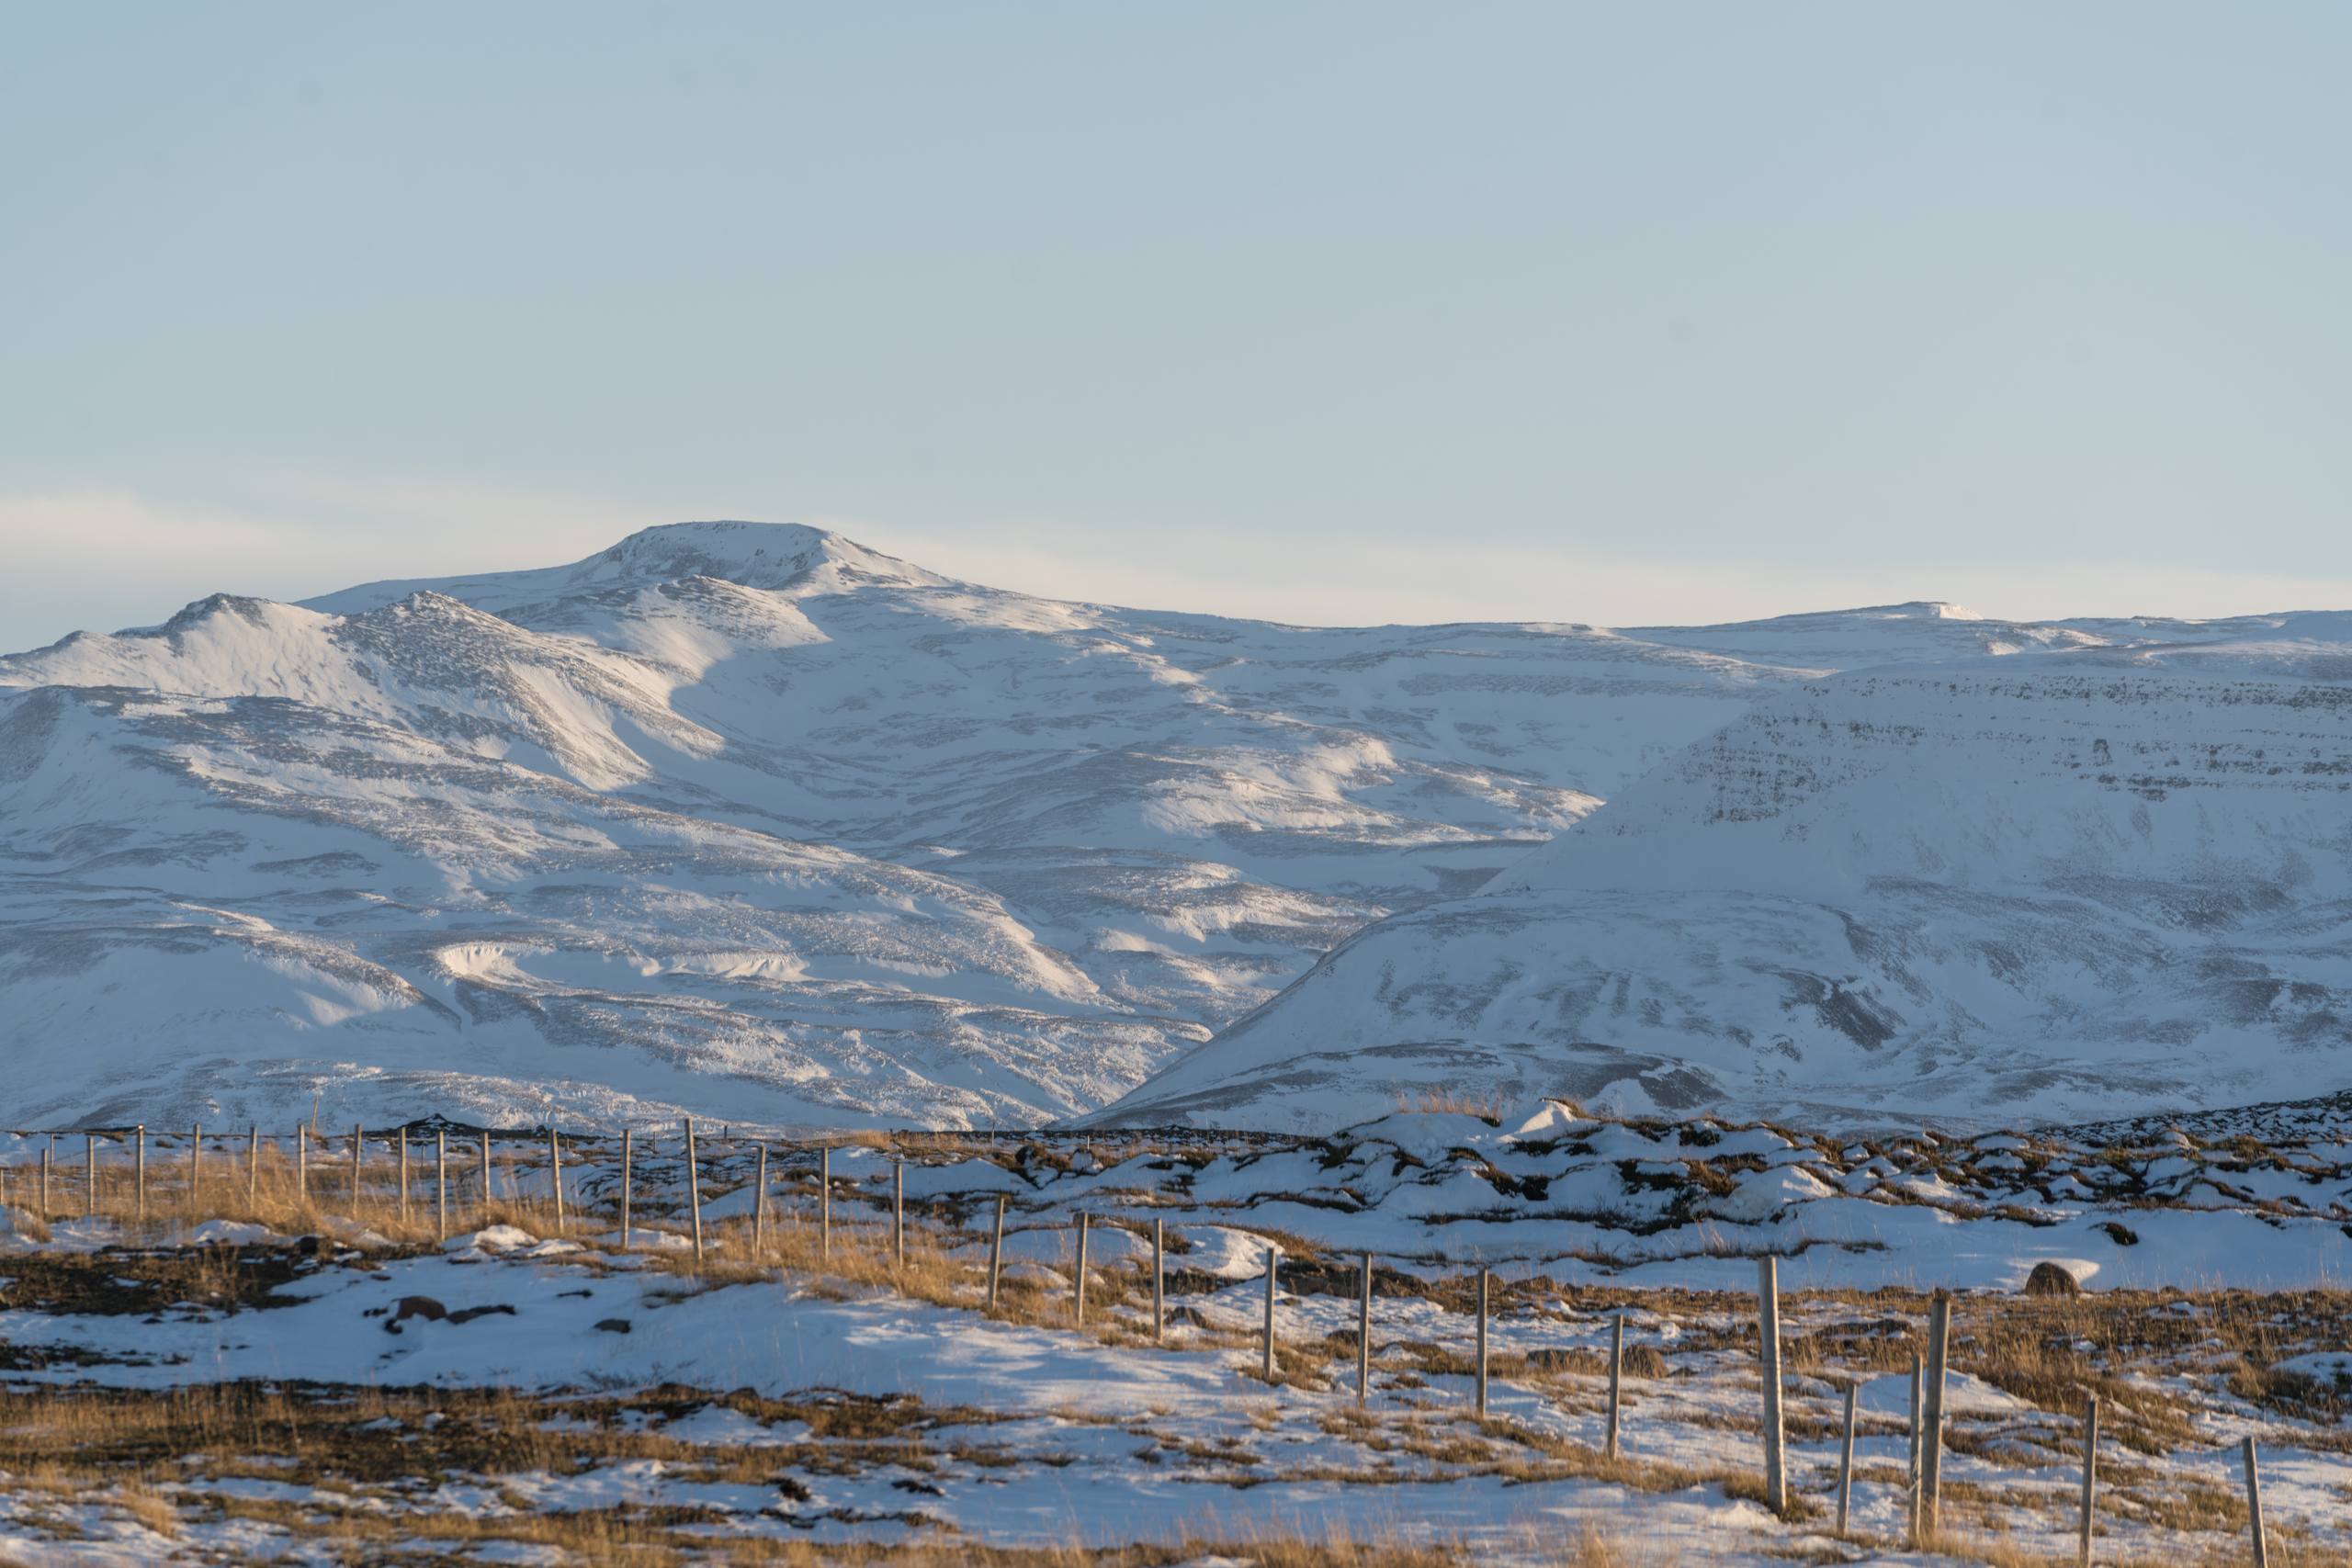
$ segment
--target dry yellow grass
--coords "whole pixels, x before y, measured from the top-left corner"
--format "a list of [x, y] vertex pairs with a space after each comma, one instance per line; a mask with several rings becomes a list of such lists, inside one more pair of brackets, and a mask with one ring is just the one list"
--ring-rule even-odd
[[[1953, 1364], [2049, 1411], [2069, 1416], [2097, 1389], [2119, 1450], [2159, 1456], [2196, 1438], [2187, 1404], [2142, 1371], [2174, 1366], [2220, 1371], [2233, 1393], [2317, 1428], [2306, 1446], [2352, 1450], [2352, 1436], [2327, 1429], [2347, 1414], [2344, 1393], [2273, 1370], [2300, 1348], [2345, 1342], [2352, 1302], [2343, 1292], [2261, 1296], [2202, 1292], [2192, 1315], [2167, 1311], [2178, 1293], [2110, 1292], [2056, 1302], [1964, 1296], [1956, 1304]], [[96, 1478], [124, 1512], [169, 1535], [171, 1464], [193, 1453], [227, 1474], [255, 1452], [318, 1453], [321, 1441], [343, 1443], [360, 1471], [441, 1462], [489, 1473], [632, 1458], [657, 1459], [718, 1480], [764, 1480], [769, 1457], [722, 1459], [642, 1433], [552, 1440], [537, 1429], [543, 1409], [512, 1394], [465, 1404], [474, 1438], [381, 1451], [310, 1406], [191, 1389], [185, 1396], [0, 1398], [0, 1464], [17, 1486], [62, 1495]], [[820, 1292], [888, 1291], [946, 1307], [978, 1312], [985, 1296], [985, 1229], [955, 1227], [952, 1205], [910, 1203], [905, 1258], [892, 1248], [888, 1214], [843, 1195], [829, 1253], [805, 1212], [707, 1223], [705, 1259], [677, 1250], [646, 1255], [684, 1292], [786, 1274]], [[373, 1145], [355, 1193], [347, 1157], [313, 1161], [305, 1179], [284, 1152], [265, 1147], [256, 1166], [209, 1150], [198, 1192], [188, 1193], [183, 1159], [151, 1159], [144, 1205], [124, 1164], [107, 1166], [98, 1207], [146, 1241], [206, 1218], [254, 1221], [284, 1234], [365, 1224], [401, 1249], [431, 1247], [440, 1231], [430, 1158], [413, 1158], [406, 1207], [392, 1184], [395, 1162]], [[1369, 1449], [1525, 1482], [1582, 1477], [1654, 1491], [1711, 1482], [1736, 1497], [1758, 1495], [1755, 1476], [1616, 1460], [1491, 1425], [1405, 1421], [1356, 1436]], [[218, 1247], [106, 1262], [35, 1253], [11, 1262], [18, 1292], [80, 1291], [94, 1311], [148, 1275], [169, 1298], [233, 1304], [266, 1292], [274, 1280], [268, 1260]], [[1918, 1292], [1791, 1292], [1782, 1307], [1804, 1329], [1789, 1345], [1792, 1371], [1834, 1379], [1903, 1371], [1917, 1344]], [[1498, 1309], [1590, 1312], [1629, 1303], [1685, 1321], [1677, 1357], [1753, 1351], [1754, 1331], [1738, 1297], [1698, 1292], [1566, 1290], [1532, 1280], [1504, 1291]], [[2233, 1487], [2165, 1480], [2114, 1455], [2107, 1470], [2117, 1516], [2194, 1544], [2244, 1537], [2244, 1503]], [[553, 1235], [553, 1209], [511, 1196], [544, 1147], [497, 1147], [486, 1197], [475, 1144], [451, 1158], [450, 1232], [503, 1223]], [[701, 1549], [682, 1525], [614, 1513], [563, 1516], [528, 1526], [535, 1540], [591, 1560], [673, 1561]], [[2027, 1495], [1948, 1484], [1953, 1543], [1973, 1560], [2005, 1565], [2038, 1562], [1994, 1529], [2001, 1512], [2045, 1506]], [[1093, 1276], [1086, 1332], [1114, 1345], [1148, 1344], [1148, 1278], [1114, 1268]], [[908, 1444], [909, 1412], [862, 1406], [806, 1414], [812, 1427], [846, 1441]], [[1007, 1321], [1071, 1327], [1069, 1289], [1006, 1280], [995, 1314]], [[1352, 1334], [1281, 1346], [1281, 1381], [1328, 1387], [1337, 1361], [1353, 1362]], [[1499, 1351], [1495, 1374], [1562, 1391], [1603, 1371], [1589, 1352], [1555, 1353], [1544, 1363]], [[1284, 1278], [1299, 1289], [1352, 1291], [1352, 1260], [1324, 1261], [1295, 1237]], [[1388, 1344], [1385, 1376], [1462, 1374], [1470, 1369], [1460, 1351]], [[1165, 1556], [969, 1555], [947, 1558], [834, 1551], [828, 1561], [1165, 1562]], [[1637, 1543], [1599, 1537], [1566, 1562], [1646, 1562]], [[62, 1221], [86, 1208], [80, 1187], [51, 1171], [50, 1215]], [[1459, 1310], [1467, 1289], [1460, 1278], [1398, 1284]], [[1423, 1562], [1389, 1543], [1390, 1556], [1257, 1557], [1268, 1562]], [[411, 1433], [423, 1410], [371, 1394], [353, 1406], [392, 1416]], [[362, 1559], [382, 1543], [375, 1522], [337, 1521]], [[1189, 1333], [1189, 1348], [1254, 1348], [1254, 1333]], [[1668, 1371], [1654, 1348], [1634, 1346], [1637, 1378]], [[2295, 1538], [2280, 1537], [2274, 1563], [2316, 1562]], [[684, 1217], [639, 1200], [638, 1218], [682, 1230]], [[611, 1229], [615, 1213], [571, 1214], [572, 1231]], [[21, 1164], [8, 1172], [12, 1201], [36, 1198]], [[1970, 1451], [1980, 1437], [1962, 1425], [1949, 1435], [1954, 1450]], [[458, 1541], [479, 1524], [435, 1524]], [[920, 1445], [902, 1448], [897, 1461], [921, 1468]], [[1214, 1452], [1229, 1466], [1257, 1462], [1246, 1454]], [[1827, 1435], [1793, 1418], [1793, 1436]], [[1107, 1161], [1145, 1147], [1101, 1150]]]
[[1496, 1125], [1511, 1108], [1511, 1102], [1502, 1097], [1492, 1095], [1479, 1096], [1458, 1090], [1433, 1088], [1407, 1095], [1398, 1095], [1394, 1106], [1398, 1111], [1430, 1114], [1465, 1114]]

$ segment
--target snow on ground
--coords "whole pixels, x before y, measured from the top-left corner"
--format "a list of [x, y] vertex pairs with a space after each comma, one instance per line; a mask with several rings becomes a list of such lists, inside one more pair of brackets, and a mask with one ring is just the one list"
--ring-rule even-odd
[[[865, 1289], [842, 1299], [803, 1276], [702, 1288], [671, 1274], [607, 1270], [595, 1257], [533, 1260], [472, 1243], [448, 1255], [331, 1258], [281, 1288], [272, 1310], [133, 1316], [0, 1312], [13, 1384], [167, 1390], [204, 1383], [513, 1389], [548, 1398], [556, 1435], [631, 1426], [609, 1402], [625, 1390], [663, 1389], [673, 1415], [633, 1427], [665, 1439], [664, 1457], [440, 1478], [438, 1495], [287, 1483], [284, 1495], [311, 1509], [433, 1509], [467, 1492], [495, 1513], [693, 1506], [720, 1520], [716, 1533], [903, 1540], [942, 1531], [1016, 1547], [1240, 1537], [1311, 1524], [1372, 1537], [1481, 1541], [1504, 1562], [1533, 1529], [1574, 1532], [1588, 1522], [1692, 1561], [1758, 1559], [1798, 1541], [1836, 1553], [1820, 1524], [1783, 1526], [1724, 1485], [1757, 1466], [1755, 1360], [1733, 1299], [1634, 1314], [1634, 1341], [1662, 1349], [1671, 1375], [1633, 1379], [1623, 1441], [1634, 1466], [1713, 1478], [1645, 1493], [1544, 1461], [1599, 1445], [1600, 1379], [1589, 1372], [1505, 1377], [1489, 1404], [1502, 1438], [1468, 1418], [1469, 1378], [1407, 1370], [1469, 1351], [1472, 1324], [1457, 1304], [1380, 1300], [1374, 1392], [1359, 1421], [1347, 1370], [1272, 1388], [1250, 1376], [1250, 1348], [1197, 1348], [1181, 1330], [1168, 1349], [1106, 1344], [1067, 1328], [1008, 1323]], [[2002, 1515], [2016, 1544], [2055, 1550], [2067, 1535], [2071, 1422], [1963, 1374], [1951, 1379], [1948, 1495], [2024, 1494], [2037, 1500]], [[2142, 1464], [2199, 1484], [2226, 1485], [2233, 1439], [2253, 1431], [2267, 1444], [2270, 1516], [2279, 1529], [2352, 1545], [2335, 1494], [2347, 1479], [2339, 1432], [2308, 1434], [2335, 1451], [2305, 1450], [2295, 1426], [2243, 1407], [2201, 1412], [2194, 1440]], [[919, 1400], [916, 1454], [812, 1443], [807, 1423], [743, 1415], [744, 1398]], [[1897, 1533], [1908, 1378], [1878, 1377], [1866, 1386], [1857, 1530], [1887, 1538]], [[1609, 1313], [1555, 1303], [1515, 1306], [1493, 1330], [1498, 1356], [1581, 1354], [1589, 1370], [1607, 1342]], [[1837, 1384], [1813, 1374], [1792, 1382], [1796, 1487], [1819, 1505], [1835, 1472]], [[1353, 1317], [1347, 1299], [1286, 1297], [1279, 1333], [1304, 1343]], [[1837, 1299], [1792, 1306], [1792, 1340], [1829, 1342], [1854, 1311]], [[710, 1451], [762, 1453], [758, 1482], [698, 1480]], [[190, 1475], [174, 1483], [175, 1496], [254, 1495], [253, 1477]], [[1252, 1284], [1183, 1298], [1214, 1316], [1251, 1317]], [[389, 1325], [401, 1301], [424, 1295], [451, 1316]], [[0, 1508], [19, 1550], [38, 1539], [21, 1498]], [[2141, 1549], [2162, 1537], [2130, 1533], [2127, 1500], [2113, 1527]]]
[[[690, 1519], [716, 1555], [738, 1537], [893, 1542], [947, 1538], [1012, 1546], [1238, 1540], [1292, 1529], [1461, 1544], [1474, 1562], [1548, 1561], [1589, 1526], [1650, 1559], [1899, 1561], [1910, 1378], [1930, 1284], [1958, 1287], [1946, 1515], [1962, 1537], [2055, 1554], [2071, 1549], [2081, 1392], [2101, 1391], [2111, 1441], [2103, 1552], [2145, 1562], [2228, 1551], [2238, 1439], [2260, 1442], [2271, 1527], [2311, 1562], [2352, 1550], [2352, 1368], [2345, 1362], [2346, 1140], [2327, 1126], [2273, 1150], [2192, 1138], [2085, 1152], [2048, 1134], [1830, 1147], [1763, 1126], [1625, 1124], [1552, 1104], [1495, 1122], [1464, 1114], [1393, 1114], [1334, 1140], [1178, 1138], [1162, 1146], [940, 1139], [833, 1150], [835, 1240], [849, 1273], [817, 1262], [808, 1151], [772, 1149], [763, 1204], [747, 1188], [756, 1147], [715, 1137], [700, 1179], [715, 1274], [693, 1271], [685, 1201], [682, 1166], [646, 1148], [623, 1253], [602, 1145], [566, 1149], [569, 1235], [522, 1222], [549, 1192], [539, 1145], [500, 1149], [494, 1194], [514, 1218], [441, 1241], [387, 1216], [277, 1237], [236, 1222], [39, 1221], [13, 1207], [0, 1256], [0, 1470], [59, 1403], [116, 1397], [296, 1398], [330, 1439], [275, 1454], [209, 1433], [141, 1463], [180, 1532], [175, 1546], [95, 1484], [69, 1500], [26, 1472], [0, 1504], [0, 1545], [36, 1561], [153, 1561], [173, 1551], [300, 1555], [332, 1518], [468, 1519], [469, 1561], [532, 1518]], [[1781, 1253], [1793, 1482], [1807, 1517], [1776, 1521], [1759, 1505], [1752, 1257]], [[1826, 1519], [1845, 1385], [1861, 1385], [1854, 1541], [1829, 1540]], [[1471, 1269], [1498, 1272], [1488, 1420], [1474, 1418]], [[1628, 1325], [1623, 1468], [1601, 1461], [1606, 1349], [1615, 1317]], [[1369, 1397], [1357, 1416], [1353, 1343], [1359, 1252], [1378, 1253]], [[923, 1270], [893, 1290], [885, 1221], [899, 1158]], [[2014, 1293], [2030, 1262], [2056, 1257], [2091, 1287], [2080, 1299], [2027, 1303]], [[1008, 1205], [1009, 1316], [980, 1312], [997, 1195]], [[1170, 1223], [1165, 1343], [1149, 1342], [1149, 1219]], [[1278, 1257], [1279, 1380], [1257, 1376], [1265, 1257]], [[1089, 1327], [1070, 1323], [1071, 1219], [1089, 1214]], [[406, 1446], [408, 1479], [391, 1483], [364, 1457], [379, 1439]], [[781, 1250], [762, 1267], [748, 1233], [756, 1213]], [[5, 1151], [13, 1197], [24, 1199], [22, 1149]], [[2038, 1190], [2071, 1181], [2092, 1195], [2060, 1203]]]

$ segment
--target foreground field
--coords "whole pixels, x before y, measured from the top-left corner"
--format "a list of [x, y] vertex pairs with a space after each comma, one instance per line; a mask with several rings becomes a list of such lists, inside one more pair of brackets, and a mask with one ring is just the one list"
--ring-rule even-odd
[[[729, 1141], [701, 1164], [702, 1258], [682, 1174], [647, 1154], [633, 1163], [629, 1246], [605, 1203], [615, 1170], [567, 1149], [560, 1236], [543, 1143], [504, 1145], [488, 1195], [461, 1190], [446, 1240], [429, 1172], [406, 1195], [364, 1170], [356, 1195], [322, 1156], [303, 1180], [273, 1159], [212, 1175], [194, 1208], [156, 1150], [143, 1221], [125, 1168], [105, 1166], [95, 1218], [52, 1163], [49, 1221], [13, 1160], [0, 1342], [0, 1549], [28, 1563], [201, 1561], [1267, 1562], [2074, 1561], [2085, 1395], [2101, 1398], [2100, 1562], [2245, 1562], [2250, 1538], [2236, 1444], [2257, 1438], [2273, 1564], [2352, 1561], [2352, 1297], [2320, 1280], [2279, 1280], [2324, 1219], [2155, 1197], [2127, 1148], [2103, 1157], [2135, 1190], [2038, 1228], [2130, 1223], [2136, 1269], [2159, 1270], [2161, 1238], [2242, 1217], [2287, 1241], [2238, 1258], [2269, 1290], [2214, 1278], [2037, 1299], [1990, 1287], [1987, 1241], [1947, 1249], [1956, 1280], [1925, 1248], [1804, 1242], [1803, 1213], [1750, 1222], [1611, 1215], [1628, 1235], [1708, 1229], [1712, 1245], [1608, 1270], [1556, 1247], [1593, 1223], [1488, 1195], [1480, 1219], [1421, 1201], [1417, 1242], [1393, 1189], [1373, 1204], [1365, 1171], [1413, 1168], [1444, 1190], [1449, 1168], [1561, 1156], [1573, 1144], [1686, 1135], [1554, 1114], [1511, 1132], [1459, 1113], [1395, 1117], [1340, 1149], [873, 1144], [833, 1150], [830, 1226], [799, 1160]], [[1924, 1342], [1928, 1284], [1968, 1284], [1954, 1303], [1940, 1539], [1926, 1552], [1907, 1544], [1909, 1365]], [[1790, 1258], [1782, 1312], [1792, 1503], [1781, 1517], [1764, 1507], [1754, 1263], [1758, 1226], [1778, 1227]], [[1965, 1170], [2014, 1150], [1945, 1151], [1947, 1201], [1867, 1205], [1962, 1238], [2037, 1229], [1962, 1195]], [[1476, 1275], [1445, 1245], [1475, 1247], [1493, 1270], [1487, 1411], [1476, 1411]], [[1606, 1457], [1607, 1351], [1614, 1320], [1626, 1324], [1621, 1453]], [[1860, 1411], [1849, 1529], [1834, 1529], [1846, 1388]], [[1375, 1251], [1369, 1389], [1358, 1403], [1356, 1330], [1363, 1251]], [[1297, 1190], [1298, 1160], [1353, 1171], [1357, 1207]], [[1071, 1187], [1091, 1215], [1085, 1323], [1077, 1322]], [[1148, 1220], [1167, 1221], [1165, 1310], [1155, 1343]], [[1278, 1253], [1274, 1377], [1263, 1375], [1264, 1256]], [[987, 1305], [995, 1191], [1010, 1197], [998, 1303]], [[1913, 1278], [1801, 1287], [1836, 1258]], [[2192, 1138], [2145, 1159], [2255, 1163], [2250, 1145], [2204, 1150]], [[1692, 1156], [1761, 1145], [1760, 1129], [1702, 1128]], [[1807, 1161], [1721, 1156], [1828, 1186], [1819, 1150]], [[888, 1205], [899, 1156], [910, 1200], [903, 1258]]]

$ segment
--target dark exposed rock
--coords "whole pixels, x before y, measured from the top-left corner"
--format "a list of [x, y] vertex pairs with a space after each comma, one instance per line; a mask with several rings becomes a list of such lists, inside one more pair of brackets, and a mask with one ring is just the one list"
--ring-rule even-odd
[[516, 1315], [516, 1310], [513, 1305], [504, 1303], [494, 1303], [451, 1312], [447, 1315], [447, 1321], [454, 1325], [460, 1325], [482, 1316], [493, 1314]]
[[2081, 1294], [2081, 1286], [2072, 1272], [2057, 1263], [2045, 1260], [2036, 1264], [2030, 1273], [2023, 1286], [2023, 1294], [2035, 1297], [2074, 1297]]
[[413, 1318], [427, 1321], [445, 1321], [454, 1325], [461, 1325], [481, 1316], [496, 1314], [514, 1316], [516, 1310], [512, 1304], [496, 1303], [451, 1311], [435, 1299], [420, 1294], [401, 1298], [384, 1326], [387, 1332], [397, 1334], [403, 1332], [399, 1325], [404, 1321]]

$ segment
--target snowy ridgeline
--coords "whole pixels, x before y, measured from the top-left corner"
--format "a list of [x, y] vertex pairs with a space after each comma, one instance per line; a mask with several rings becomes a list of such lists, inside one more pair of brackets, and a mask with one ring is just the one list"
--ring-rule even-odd
[[418, 1116], [616, 1125], [699, 1113], [775, 1124], [1023, 1126], [1069, 1117], [1324, 1131], [1437, 1088], [1482, 1097], [1565, 1093], [1629, 1111], [1735, 1106], [1823, 1126], [2078, 1119], [2347, 1088], [2352, 640], [2344, 614], [2015, 626], [1923, 604], [1699, 629], [1488, 626], [1317, 629], [1050, 602], [951, 581], [812, 528], [699, 523], [646, 531], [571, 567], [357, 588], [299, 606], [219, 595], [151, 627], [0, 659], [0, 1030], [19, 1069], [11, 1121], [246, 1122]]

